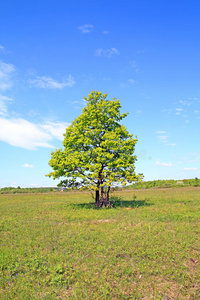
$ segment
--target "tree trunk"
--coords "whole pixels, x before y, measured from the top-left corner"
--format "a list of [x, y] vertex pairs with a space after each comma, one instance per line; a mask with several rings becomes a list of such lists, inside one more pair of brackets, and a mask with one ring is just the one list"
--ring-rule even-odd
[[104, 187], [102, 185], [101, 188], [101, 201], [102, 205], [105, 205], [105, 201], [106, 199], [104, 191]]
[[99, 190], [96, 190], [95, 201], [96, 205], [99, 206]]
[[109, 195], [110, 190], [110, 186], [109, 185], [107, 192], [107, 198], [106, 196], [107, 199], [108, 204], [110, 202]]

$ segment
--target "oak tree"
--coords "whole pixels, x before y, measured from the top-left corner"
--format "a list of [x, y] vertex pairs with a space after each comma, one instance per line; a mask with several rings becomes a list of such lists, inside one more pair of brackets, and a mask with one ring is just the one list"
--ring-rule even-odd
[[109, 203], [109, 194], [111, 186], [114, 184], [126, 185], [127, 183], [136, 182], [140, 180], [142, 174], [136, 175], [134, 164], [137, 158], [134, 154], [135, 146], [138, 139], [128, 132], [125, 126], [121, 124], [121, 120], [126, 117], [128, 113], [120, 114], [121, 105], [118, 99], [107, 100], [107, 95], [97, 91], [92, 91], [86, 99], [86, 105], [83, 109], [81, 114], [67, 127], [63, 142], [63, 149], [59, 149], [53, 152], [50, 159], [49, 164], [53, 169], [47, 176], [55, 178], [64, 177], [59, 186], [70, 188], [85, 188], [95, 191], [95, 200], [97, 206], [105, 205]]

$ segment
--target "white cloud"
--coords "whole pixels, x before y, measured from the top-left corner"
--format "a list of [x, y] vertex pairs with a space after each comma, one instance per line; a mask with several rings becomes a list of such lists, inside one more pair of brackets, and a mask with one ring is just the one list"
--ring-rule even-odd
[[8, 103], [13, 101], [13, 99], [6, 96], [4, 96], [0, 94], [0, 115], [2, 115], [6, 114], [7, 110], [7, 105]]
[[61, 82], [59, 82], [50, 77], [44, 76], [38, 76], [34, 79], [31, 79], [27, 82], [31, 85], [42, 88], [47, 89], [62, 89], [65, 87], [72, 87], [75, 83], [75, 82], [74, 78], [70, 75]]
[[130, 67], [136, 70], [134, 71], [137, 73], [139, 73], [139, 69], [137, 64], [136, 61], [130, 61], [129, 64]]
[[45, 131], [49, 133], [54, 137], [62, 141], [64, 139], [63, 134], [65, 133], [66, 129], [70, 124], [65, 122], [63, 122], [57, 123], [48, 121], [46, 124], [40, 126], [45, 129]]
[[190, 98], [187, 100], [182, 100], [178, 101], [179, 106], [180, 105], [187, 106], [191, 106], [192, 104], [192, 99]]
[[1, 45], [0, 46], [0, 51], [4, 51], [5, 49], [5, 47]]
[[155, 133], [160, 134], [165, 134], [167, 132], [165, 131], [158, 131]]
[[33, 168], [34, 166], [27, 163], [26, 163], [22, 165], [22, 167], [29, 168]]
[[138, 81], [137, 81], [133, 79], [129, 79], [128, 82], [132, 85], [138, 84]]
[[199, 110], [200, 98], [198, 97], [191, 97], [184, 100], [180, 100], [174, 103], [175, 106], [173, 110], [164, 110], [168, 112], [168, 114], [175, 114], [175, 115], [185, 119], [184, 122], [187, 123], [188, 123], [193, 120], [189, 119], [193, 116], [196, 118], [199, 118], [198, 111]]
[[136, 68], [137, 68], [137, 64], [136, 61], [130, 61], [129, 65], [131, 66], [129, 67]]
[[118, 50], [116, 48], [112, 48], [108, 49], [107, 49], [100, 48], [96, 49], [94, 54], [96, 55], [94, 56], [102, 56], [110, 58], [114, 55], [118, 55], [120, 54]]
[[84, 99], [80, 99], [82, 100], [76, 100], [70, 101], [72, 100], [67, 100], [67, 104], [68, 102], [73, 108], [73, 109], [77, 110], [81, 110], [86, 104], [88, 102]]
[[[185, 112], [185, 110], [179, 107], [177, 107], [176, 109], [175, 107], [175, 112], [176, 110], [175, 114], [178, 115], [179, 115], [183, 112]], [[184, 116], [183, 114], [182, 116]]]
[[0, 140], [9, 144], [13, 146], [33, 150], [37, 149], [38, 147], [53, 148], [55, 147], [50, 143], [55, 138], [60, 140], [64, 140], [63, 134], [65, 131], [67, 126], [69, 126], [69, 123], [61, 122], [51, 122], [49, 121], [44, 124], [35, 124], [21, 118], [5, 119], [7, 118], [0, 117]]
[[102, 33], [106, 35], [110, 33], [106, 30], [105, 29]]
[[188, 155], [182, 156], [175, 156], [175, 159], [178, 160], [179, 160], [178, 163], [183, 164], [191, 163], [195, 163], [200, 161], [200, 153], [189, 153]]
[[82, 25], [77, 28], [84, 34], [87, 33], [90, 33], [93, 29], [93, 25], [91, 24], [84, 24], [86, 25]]
[[159, 135], [158, 137], [161, 142], [166, 143], [168, 140], [168, 135]]
[[11, 64], [7, 64], [1, 61], [0, 62], [0, 90], [4, 91], [12, 87], [13, 83], [11, 77], [12, 74], [15, 70], [14, 66]]
[[160, 166], [171, 167], [173, 166], [172, 163], [166, 163], [162, 162], [162, 163], [158, 161], [157, 160], [156, 165]]
[[156, 134], [157, 132], [157, 137], [160, 141], [161, 142], [168, 146], [174, 146], [177, 144], [175, 143], [171, 143], [168, 141], [169, 135], [167, 132], [168, 131], [157, 131]]
[[133, 79], [128, 79], [127, 82], [121, 83], [120, 84], [121, 89], [122, 88], [126, 88], [130, 87], [139, 83], [139, 82]]
[[186, 168], [188, 167], [184, 168], [184, 171], [196, 171], [198, 169], [195, 167]]
[[84, 105], [85, 107], [86, 101], [87, 100], [84, 99], [80, 100], [70, 101], [70, 103], [74, 106], [72, 107], [76, 110], [79, 110], [83, 108]]
[[38, 147], [42, 147], [53, 148], [53, 146], [48, 142], [52, 140], [52, 136], [41, 129], [41, 127], [26, 120], [20, 118], [16, 119], [10, 119], [0, 118], [0, 140], [5, 142], [13, 146], [19, 147], [27, 149], [37, 149]]

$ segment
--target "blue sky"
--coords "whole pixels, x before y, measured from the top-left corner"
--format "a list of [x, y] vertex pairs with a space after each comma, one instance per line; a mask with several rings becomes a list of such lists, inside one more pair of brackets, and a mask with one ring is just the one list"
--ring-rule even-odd
[[129, 112], [129, 116], [123, 122], [131, 133], [139, 137], [135, 153], [138, 157], [136, 172], [144, 174], [145, 180], [166, 179], [177, 179], [200, 177], [200, 143], [199, 134], [200, 112], [200, 41], [199, 37], [200, 27], [200, 0], [181, 1], [141, 0], [106, 1], [102, 0], [69, 1], [37, 0], [21, 1], [8, 0], [0, 3], [0, 166], [0, 187], [9, 186], [31, 187], [38, 186], [55, 186], [58, 182], [44, 176], [51, 170], [48, 164], [52, 151], [62, 147], [63, 134], [67, 126], [80, 114], [84, 104], [83, 97], [88, 95], [94, 89], [108, 94], [108, 99], [118, 98], [122, 106], [121, 112]]

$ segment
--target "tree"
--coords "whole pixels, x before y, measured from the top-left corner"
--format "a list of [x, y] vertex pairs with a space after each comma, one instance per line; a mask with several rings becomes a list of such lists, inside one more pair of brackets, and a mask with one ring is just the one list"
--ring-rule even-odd
[[111, 100], [107, 100], [107, 95], [97, 91], [92, 91], [88, 96], [88, 98], [84, 97], [87, 103], [79, 117], [74, 120], [69, 127], [67, 127], [63, 142], [64, 149], [59, 149], [52, 152], [49, 164], [53, 169], [47, 176], [55, 178], [67, 177], [60, 182], [59, 186], [71, 188], [86, 188], [95, 191], [95, 201], [97, 206], [105, 205], [109, 203], [109, 193], [112, 185], [118, 183], [125, 185], [132, 182], [137, 182], [142, 178], [142, 174], [136, 175], [134, 164], [137, 158], [133, 155], [137, 138], [133, 138], [133, 135], [128, 133], [126, 127], [120, 124], [121, 120], [126, 117], [128, 113], [120, 114], [120, 101], [115, 99]]

